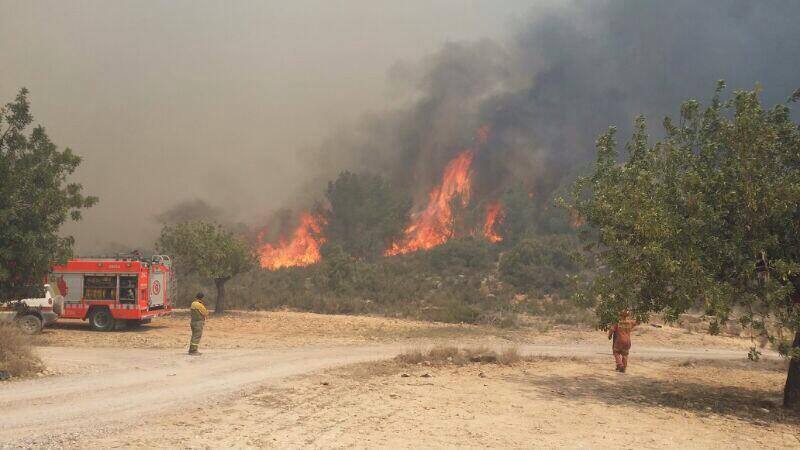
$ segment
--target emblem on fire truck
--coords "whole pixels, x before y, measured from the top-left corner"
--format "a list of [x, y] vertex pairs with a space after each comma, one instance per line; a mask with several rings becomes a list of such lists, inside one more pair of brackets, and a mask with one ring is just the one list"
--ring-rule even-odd
[[161, 289], [161, 285], [159, 280], [155, 280], [152, 285], [152, 291], [153, 295], [158, 295]]

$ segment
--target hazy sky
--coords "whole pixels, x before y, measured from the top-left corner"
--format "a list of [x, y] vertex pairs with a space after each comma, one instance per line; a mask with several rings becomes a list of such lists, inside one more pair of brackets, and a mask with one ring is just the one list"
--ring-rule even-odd
[[252, 219], [280, 205], [305, 181], [301, 153], [316, 145], [333, 130], [357, 119], [363, 112], [391, 107], [402, 101], [387, 85], [387, 74], [397, 62], [418, 60], [440, 48], [445, 42], [504, 37], [536, 2], [512, 1], [330, 1], [230, 2], [216, 1], [0, 1], [0, 102], [8, 102], [20, 87], [30, 88], [33, 114], [57, 145], [70, 147], [85, 159], [75, 178], [84, 184], [86, 193], [101, 197], [99, 205], [85, 212], [83, 221], [64, 228], [78, 239], [78, 251], [96, 251], [111, 242], [138, 244], [151, 242], [158, 229], [152, 216], [181, 200], [202, 198]]

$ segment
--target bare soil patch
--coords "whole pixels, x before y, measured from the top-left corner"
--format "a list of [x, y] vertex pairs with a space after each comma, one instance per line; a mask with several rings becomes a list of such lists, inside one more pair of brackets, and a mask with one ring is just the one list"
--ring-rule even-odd
[[[488, 328], [471, 325], [446, 324], [367, 316], [329, 315], [284, 311], [232, 311], [222, 316], [211, 316], [207, 321], [202, 341], [201, 348], [268, 348], [278, 346], [293, 346], [322, 343], [341, 344], [358, 344], [423, 338], [430, 339], [485, 335]], [[85, 322], [65, 320], [45, 329], [36, 341], [40, 345], [79, 347], [168, 348], [181, 348], [187, 346], [190, 334], [188, 311], [180, 309], [169, 316], [155, 319], [152, 323], [131, 329], [121, 329], [111, 332], [93, 332]]]
[[236, 400], [167, 417], [165, 422], [146, 426], [147, 433], [135, 431], [86, 444], [93, 446], [262, 447], [536, 447], [709, 448], [758, 447], [797, 448], [800, 444], [800, 417], [776, 406], [780, 393], [776, 390], [784, 376], [784, 365], [779, 362], [760, 363], [692, 361], [648, 361], [633, 365], [627, 374], [615, 373], [611, 361], [562, 358], [534, 358], [507, 365], [487, 363], [464, 364], [404, 363], [399, 359], [378, 363], [365, 363], [286, 380]]
[[[339, 345], [388, 342], [443, 341], [457, 339], [464, 344], [471, 342], [487, 344], [518, 343], [555, 344], [588, 343], [595, 345], [607, 345], [604, 333], [585, 326], [553, 325], [531, 317], [516, 329], [504, 329], [483, 325], [439, 323], [371, 316], [332, 315], [286, 311], [232, 311], [222, 316], [211, 316], [206, 325], [201, 348], [267, 348], [327, 343]], [[182, 348], [187, 346], [190, 334], [187, 310], [177, 310], [170, 316], [156, 319], [151, 323], [138, 328], [117, 330], [113, 332], [92, 332], [85, 322], [65, 320], [45, 329], [34, 341], [39, 345], [74, 347], [152, 348]], [[706, 347], [740, 349], [746, 352], [754, 343], [748, 339], [736, 336], [716, 336], [659, 323], [657, 327], [645, 323], [634, 329], [633, 336], [634, 346], [668, 346], [676, 348], [693, 349]]]
[[[184, 355], [189, 336], [188, 317], [183, 311], [138, 329], [104, 333], [91, 331], [81, 322], [65, 322], [39, 336], [39, 351], [54, 376], [0, 384], [0, 406], [11, 413], [6, 431], [0, 431], [0, 445], [29, 445], [33, 447], [419, 447], [751, 447], [799, 447], [799, 418], [778, 408], [786, 367], [771, 354], [758, 364], [744, 359], [750, 340], [735, 336], [712, 336], [675, 327], [642, 325], [634, 330], [630, 371], [625, 375], [615, 372], [605, 333], [577, 326], [529, 326], [508, 330], [483, 326], [442, 324], [376, 317], [324, 315], [280, 311], [276, 312], [237, 312], [209, 319], [202, 346], [206, 353], [198, 358]], [[43, 434], [42, 425], [60, 423]], [[340, 366], [383, 358], [387, 361]], [[149, 385], [145, 396], [136, 386]]]

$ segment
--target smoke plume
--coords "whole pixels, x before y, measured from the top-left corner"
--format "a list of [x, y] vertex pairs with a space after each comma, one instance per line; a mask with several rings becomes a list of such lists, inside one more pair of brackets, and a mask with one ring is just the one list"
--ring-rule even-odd
[[[626, 135], [636, 114], [646, 114], [654, 131], [664, 115], [677, 113], [679, 102], [689, 97], [707, 99], [719, 78], [735, 89], [748, 89], [761, 82], [765, 104], [783, 101], [800, 83], [800, 2], [793, 0], [672, 0], [538, 0], [475, 0], [461, 4], [415, 0], [393, 3], [356, 0], [345, 2], [239, 2], [165, 1], [64, 1], [17, 2], [0, 14], [1, 98], [10, 99], [22, 85], [30, 88], [33, 112], [56, 144], [73, 148], [84, 160], [74, 180], [84, 184], [86, 193], [100, 196], [100, 204], [86, 212], [83, 221], [66, 225], [64, 233], [76, 235], [79, 253], [98, 253], [105, 247], [151, 247], [162, 222], [188, 216], [247, 224], [251, 231], [267, 225], [267, 239], [297, 223], [298, 213], [322, 197], [325, 185], [342, 170], [377, 172], [413, 195], [416, 211], [425, 210], [429, 192], [451, 159], [472, 148], [470, 200], [489, 204], [510, 184], [521, 184], [542, 203], [593, 160], [595, 137], [613, 123]], [[487, 128], [486, 141], [476, 146], [476, 130]]]
[[320, 169], [321, 179], [330, 179], [341, 168], [370, 170], [387, 175], [395, 184], [411, 190], [420, 204], [444, 165], [473, 139], [475, 129], [486, 124], [491, 131], [487, 143], [475, 154], [473, 192], [489, 199], [512, 182], [522, 183], [540, 198], [546, 198], [593, 159], [595, 138], [610, 125], [619, 125], [624, 136], [637, 114], [646, 114], [655, 133], [664, 116], [677, 114], [680, 102], [691, 97], [706, 99], [712, 94], [717, 79], [725, 79], [732, 89], [752, 89], [758, 82], [764, 86], [763, 97], [767, 104], [783, 101], [800, 83], [800, 3], [792, 1], [756, 2], [736, 0], [650, 2], [634, 0], [628, 1], [582, 1], [534, 10], [529, 21], [505, 42], [452, 43], [416, 64], [397, 65], [389, 78], [408, 92], [411, 106], [366, 117], [358, 129], [342, 132], [329, 139], [311, 159]]

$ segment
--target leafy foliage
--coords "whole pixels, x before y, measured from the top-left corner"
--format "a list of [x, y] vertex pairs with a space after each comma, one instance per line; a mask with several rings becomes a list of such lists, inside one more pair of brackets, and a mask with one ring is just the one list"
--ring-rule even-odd
[[512, 247], [523, 239], [546, 235], [570, 234], [575, 232], [570, 226], [568, 214], [564, 209], [556, 207], [551, 203], [551, 199], [538, 195], [520, 185], [516, 185], [504, 192], [501, 198], [503, 209], [502, 219], [495, 228], [503, 238], [501, 244], [506, 248]]
[[217, 298], [215, 308], [216, 313], [224, 313], [224, 286], [228, 280], [238, 274], [248, 271], [255, 266], [255, 256], [252, 249], [247, 242], [218, 225], [202, 221], [196, 221], [164, 226], [156, 246], [159, 251], [169, 254], [174, 257], [177, 271], [188, 273], [194, 273], [200, 276], [214, 281], [217, 289]]
[[[531, 314], [556, 323], [581, 324], [593, 323], [587, 310], [576, 306], [572, 300], [552, 297], [548, 299], [533, 298], [519, 299], [518, 292], [498, 279], [497, 261], [500, 248], [480, 238], [467, 237], [453, 240], [432, 249], [371, 261], [355, 259], [335, 244], [326, 243], [321, 249], [323, 257], [320, 263], [304, 267], [283, 268], [275, 271], [254, 270], [233, 279], [229, 284], [229, 303], [237, 308], [254, 309], [288, 308], [329, 314], [372, 314], [453, 323], [484, 323], [504, 327], [513, 326], [519, 322], [518, 314]], [[201, 280], [181, 277], [181, 288], [187, 287], [191, 293], [206, 286]], [[544, 291], [545, 287], [533, 286], [532, 292]], [[186, 305], [190, 298], [184, 297], [180, 301]]]
[[461, 238], [453, 239], [445, 245], [438, 246], [428, 250], [427, 257], [432, 268], [441, 273], [458, 273], [468, 270], [476, 270], [487, 271], [492, 264], [494, 259], [490, 249], [492, 245], [483, 239], [469, 236]]
[[533, 197], [533, 193], [527, 192], [519, 186], [505, 192], [501, 200], [504, 210], [503, 220], [496, 227], [503, 239], [502, 243], [507, 246], [512, 246], [528, 235], [535, 233], [535, 224], [538, 213], [536, 205]]
[[73, 173], [82, 160], [68, 148], [61, 151], [51, 142], [42, 126], [36, 126], [28, 133], [27, 129], [33, 124], [27, 89], [22, 89], [14, 101], [0, 109], [0, 297], [22, 296], [40, 289], [41, 281], [52, 263], [65, 261], [71, 254], [74, 238], [59, 236], [58, 231], [68, 218], [78, 221], [81, 217], [81, 209], [90, 207], [98, 201], [97, 197], [83, 195], [81, 184], [67, 182], [67, 177]]
[[[770, 317], [783, 327], [798, 328], [798, 311], [788, 299], [793, 287], [789, 281], [800, 273], [800, 133], [785, 104], [763, 111], [756, 91], [736, 92], [728, 102], [720, 100], [721, 84], [710, 106], [703, 111], [696, 100], [683, 103], [679, 125], [665, 119], [665, 140], [649, 145], [644, 118], [637, 119], [636, 130], [627, 147], [630, 159], [618, 165], [613, 128], [598, 139], [598, 161], [593, 175], [577, 180], [572, 203], [595, 231], [600, 254], [609, 267], [591, 286], [593, 295], [601, 299], [599, 311], [605, 323], [612, 321], [619, 308], [630, 307], [641, 316], [664, 309], [672, 319], [698, 302], [707, 312], [725, 323], [736, 306], [744, 310], [743, 321], [764, 333]], [[763, 272], [756, 271], [758, 263], [763, 265]]]
[[582, 299], [587, 303], [598, 301], [598, 311], [602, 325], [614, 321], [620, 308], [629, 308], [642, 320], [651, 312], [664, 311], [671, 318], [697, 305], [723, 324], [736, 314], [741, 323], [772, 342], [784, 340], [784, 330], [800, 331], [800, 306], [789, 297], [800, 274], [800, 128], [792, 119], [789, 107], [781, 103], [765, 111], [759, 102], [759, 89], [735, 92], [729, 100], [720, 99], [725, 86], [721, 81], [710, 105], [704, 109], [694, 99], [683, 103], [678, 124], [668, 118], [664, 121], [665, 139], [650, 144], [644, 118], [638, 118], [632, 140], [627, 144], [628, 160], [618, 164], [614, 127], [597, 140], [598, 155], [594, 173], [577, 181], [570, 202], [563, 203], [577, 210], [594, 232], [598, 255], [608, 266], [589, 286]]
[[357, 275], [356, 260], [340, 246], [334, 243], [324, 243], [321, 249], [322, 262], [319, 275], [322, 277], [317, 280], [320, 285], [334, 292], [348, 291], [347, 287], [355, 281]]
[[329, 241], [338, 245], [345, 251], [356, 258], [374, 259], [382, 254], [393, 238], [401, 234], [406, 223], [411, 204], [410, 200], [398, 190], [394, 190], [382, 177], [376, 175], [342, 172], [335, 181], [329, 183], [326, 193], [326, 197], [330, 207], [323, 213], [327, 223], [325, 235]]
[[579, 271], [580, 267], [573, 252], [578, 248], [575, 235], [550, 235], [527, 238], [521, 241], [502, 256], [499, 266], [500, 275], [502, 280], [509, 283], [518, 290], [539, 296], [556, 294], [562, 296], [566, 293], [570, 285], [568, 276]]

